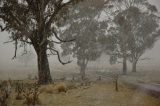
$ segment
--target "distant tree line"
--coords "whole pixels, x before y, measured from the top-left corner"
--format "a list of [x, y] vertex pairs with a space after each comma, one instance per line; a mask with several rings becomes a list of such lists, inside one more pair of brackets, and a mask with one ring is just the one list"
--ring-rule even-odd
[[138, 1], [140, 0], [107, 0], [109, 1], [103, 0], [98, 1], [96, 0], [87, 0], [74, 6], [69, 13], [68, 20], [62, 24], [68, 26], [65, 30], [59, 31], [63, 33], [59, 34], [63, 38], [72, 38], [72, 37], [76, 38], [76, 42], [70, 42], [62, 45], [63, 55], [73, 55], [73, 57], [77, 59], [77, 64], [80, 68], [80, 73], [83, 79], [85, 75], [85, 70], [89, 61], [94, 61], [102, 55], [100, 54], [105, 53], [110, 56], [110, 63], [115, 64], [121, 60], [123, 65], [123, 74], [127, 74], [127, 61], [130, 61], [132, 64], [132, 72], [136, 72], [136, 66], [139, 60], [141, 60], [141, 56], [144, 54], [147, 49], [151, 49], [154, 45], [160, 34], [159, 25], [159, 18], [157, 14], [158, 10], [154, 5], [152, 5], [146, 0]]

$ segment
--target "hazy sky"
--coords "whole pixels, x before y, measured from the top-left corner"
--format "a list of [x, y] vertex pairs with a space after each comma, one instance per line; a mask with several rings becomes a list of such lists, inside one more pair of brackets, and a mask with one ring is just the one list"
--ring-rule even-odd
[[[12, 67], [23, 67], [24, 65], [19, 62], [17, 61], [19, 60], [12, 60], [11, 58], [13, 57], [14, 53], [14, 47], [12, 43], [6, 44], [2, 43], [8, 40], [8, 35], [9, 37], [8, 33], [4, 32], [0, 32], [0, 70], [8, 69]], [[149, 57], [152, 59], [150, 60], [145, 63], [151, 64], [155, 64], [160, 65], [160, 41], [158, 41], [155, 45], [153, 49], [149, 50], [145, 53], [143, 57]], [[160, 11], [160, 0], [149, 0], [152, 4], [156, 5], [159, 11]], [[33, 60], [31, 60], [32, 64], [33, 62], [35, 66], [36, 64], [35, 65], [36, 61], [35, 63], [36, 60], [36, 55], [34, 59], [33, 57]], [[56, 59], [49, 60], [52, 61], [52, 62], [56, 60]], [[20, 51], [18, 52], [19, 54], [20, 56]], [[54, 64], [56, 64], [55, 61]]]

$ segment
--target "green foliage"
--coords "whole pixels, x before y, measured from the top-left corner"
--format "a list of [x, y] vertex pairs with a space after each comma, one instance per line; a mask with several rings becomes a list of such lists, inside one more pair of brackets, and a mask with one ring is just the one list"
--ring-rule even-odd
[[72, 38], [76, 38], [76, 40], [74, 42], [70, 43], [62, 44], [63, 53], [61, 54], [66, 55], [73, 55], [74, 58], [77, 58], [77, 63], [80, 67], [81, 66], [85, 59], [86, 62], [96, 60], [101, 54], [101, 50], [100, 45], [98, 41], [99, 37], [105, 34], [105, 30], [107, 27], [107, 23], [102, 21], [100, 21], [98, 20], [101, 14], [101, 10], [104, 8], [104, 0], [96, 1], [98, 0], [92, 0], [90, 3], [90, 0], [86, 0], [86, 1], [76, 5], [71, 11], [69, 15], [72, 19], [73, 20], [69, 20], [63, 25], [68, 25], [64, 27], [68, 27], [63, 31], [61, 31], [61, 36], [63, 39]]

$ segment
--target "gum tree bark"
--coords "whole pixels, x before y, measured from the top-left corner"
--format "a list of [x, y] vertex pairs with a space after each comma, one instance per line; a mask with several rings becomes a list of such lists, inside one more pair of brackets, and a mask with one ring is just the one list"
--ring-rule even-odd
[[38, 69], [39, 83], [43, 84], [50, 83], [52, 80], [50, 72], [49, 64], [46, 51], [46, 48], [41, 48], [37, 56], [38, 64]]
[[40, 46], [36, 43], [37, 44], [33, 43], [34, 48], [37, 55], [37, 59], [38, 69], [38, 80], [39, 78], [38, 83], [41, 84], [47, 84], [52, 82], [52, 80], [50, 72], [49, 64], [47, 54], [47, 43], [44, 43], [44, 44]]

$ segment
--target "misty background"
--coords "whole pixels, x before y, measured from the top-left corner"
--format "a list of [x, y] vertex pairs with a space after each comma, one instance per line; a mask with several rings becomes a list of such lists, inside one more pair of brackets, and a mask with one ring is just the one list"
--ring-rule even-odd
[[[13, 43], [3, 43], [9, 40], [9, 34], [6, 32], [0, 32], [0, 72], [2, 71], [6, 71], [23, 70], [33, 71], [37, 70], [37, 64], [36, 60], [37, 58], [35, 54], [35, 51], [32, 49], [33, 48], [28, 46], [28, 48], [31, 52], [23, 57], [21, 56], [22, 54], [22, 50], [18, 50], [17, 59], [12, 60], [12, 58], [14, 55], [14, 47]], [[153, 67], [155, 70], [155, 67], [158, 71], [160, 67], [160, 40], [158, 40], [155, 44], [153, 48], [149, 50], [147, 50], [145, 54], [141, 57], [144, 58], [150, 58], [149, 60], [141, 61], [138, 63], [138, 67]], [[105, 55], [102, 55], [100, 59], [99, 59], [95, 62], [90, 63], [89, 65], [93, 65], [96, 67], [103, 67], [101, 68], [110, 67], [117, 67], [121, 66], [121, 64], [110, 66], [109, 61], [109, 57]], [[76, 65], [76, 60], [73, 60], [73, 62], [64, 66], [59, 63], [56, 56], [53, 56], [49, 57], [51, 71], [59, 71], [53, 68], [56, 67], [62, 67], [60, 68], [68, 67], [72, 67]], [[149, 0], [151, 4], [154, 4], [158, 9], [160, 13], [160, 0]], [[22, 60], [26, 58], [29, 61], [27, 62], [26, 63]], [[69, 59], [69, 57], [67, 58], [61, 58], [64, 60]]]

